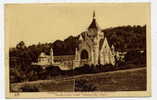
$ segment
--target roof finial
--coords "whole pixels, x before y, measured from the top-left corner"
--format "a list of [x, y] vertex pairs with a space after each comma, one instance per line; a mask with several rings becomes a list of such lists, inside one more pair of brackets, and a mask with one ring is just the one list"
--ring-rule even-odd
[[93, 19], [95, 19], [95, 9], [93, 12]]

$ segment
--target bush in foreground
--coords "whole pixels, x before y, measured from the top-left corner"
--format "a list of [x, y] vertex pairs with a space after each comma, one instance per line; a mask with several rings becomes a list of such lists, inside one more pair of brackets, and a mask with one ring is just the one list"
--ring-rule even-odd
[[75, 83], [75, 91], [80, 91], [85, 92], [89, 91], [88, 92], [96, 91], [96, 86], [94, 84], [90, 84], [87, 80], [83, 79], [79, 79], [81, 80], [76, 80]]
[[23, 92], [39, 92], [39, 90], [36, 86], [30, 85], [25, 85], [19, 89]]

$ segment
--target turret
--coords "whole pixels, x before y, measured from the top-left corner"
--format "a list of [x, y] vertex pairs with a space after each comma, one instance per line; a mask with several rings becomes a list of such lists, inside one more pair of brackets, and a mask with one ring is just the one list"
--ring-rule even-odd
[[76, 47], [75, 52], [75, 60], [79, 60], [78, 49]]
[[93, 13], [93, 18], [91, 23], [88, 28], [88, 31], [97, 32], [101, 30], [99, 26], [96, 21], [95, 14], [95, 10]]
[[50, 57], [51, 63], [52, 65], [54, 63], [53, 50], [51, 47], [50, 51], [50, 55], [51, 59]]
[[112, 54], [115, 56], [115, 48], [113, 44], [111, 47]]
[[79, 40], [79, 41], [83, 41], [83, 39], [82, 35], [80, 35]]

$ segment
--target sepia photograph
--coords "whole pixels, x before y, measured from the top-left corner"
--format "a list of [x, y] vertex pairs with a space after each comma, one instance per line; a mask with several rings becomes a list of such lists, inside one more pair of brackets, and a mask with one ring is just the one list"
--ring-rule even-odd
[[38, 4], [5, 4], [5, 65], [6, 93], [8, 98], [35, 98], [58, 97], [126, 97], [151, 96], [151, 78], [150, 74], [151, 67], [150, 58], [151, 54], [150, 35], [150, 3], [44, 3]]

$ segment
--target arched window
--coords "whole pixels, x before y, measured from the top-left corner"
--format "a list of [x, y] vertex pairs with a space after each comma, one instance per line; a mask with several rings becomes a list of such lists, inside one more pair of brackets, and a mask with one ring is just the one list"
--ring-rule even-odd
[[82, 50], [81, 55], [81, 59], [88, 59], [89, 57], [88, 52], [86, 50]]

